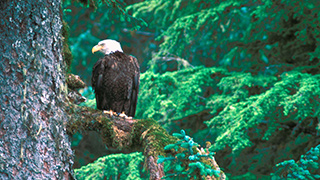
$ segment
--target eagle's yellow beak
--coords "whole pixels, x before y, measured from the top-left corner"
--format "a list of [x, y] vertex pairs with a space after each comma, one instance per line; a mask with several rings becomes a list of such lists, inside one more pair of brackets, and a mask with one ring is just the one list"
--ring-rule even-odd
[[104, 47], [100, 45], [97, 45], [92, 48], [92, 53], [94, 53], [102, 49]]

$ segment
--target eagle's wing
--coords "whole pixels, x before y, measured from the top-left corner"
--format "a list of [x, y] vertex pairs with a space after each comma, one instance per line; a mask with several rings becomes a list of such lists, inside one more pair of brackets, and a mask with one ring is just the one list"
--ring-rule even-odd
[[95, 90], [98, 89], [99, 86], [101, 82], [98, 81], [99, 78], [97, 77], [102, 73], [98, 73], [102, 71], [100, 70], [104, 68], [103, 66], [104, 66], [102, 62], [102, 59], [99, 59], [95, 64], [93, 68], [92, 74], [92, 78], [91, 80], [92, 84], [92, 88]]
[[128, 115], [134, 117], [135, 115], [137, 102], [139, 90], [140, 78], [140, 70], [138, 62], [136, 58], [132, 56], [130, 56], [130, 61], [132, 61], [134, 68], [134, 72], [133, 79], [132, 84], [133, 82], [132, 89], [130, 97], [130, 104], [129, 111]]
[[103, 96], [103, 93], [99, 92], [99, 89], [101, 92], [101, 87], [103, 75], [103, 72], [105, 68], [104, 66], [103, 59], [99, 59], [96, 63], [93, 68], [92, 75], [92, 80], [91, 78], [92, 83], [92, 87], [95, 92], [97, 107], [98, 109], [102, 109], [103, 104], [102, 106], [103, 97], [99, 97], [99, 96]]

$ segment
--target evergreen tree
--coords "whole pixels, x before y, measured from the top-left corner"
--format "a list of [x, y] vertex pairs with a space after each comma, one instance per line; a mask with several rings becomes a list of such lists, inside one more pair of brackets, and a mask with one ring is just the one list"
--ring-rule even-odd
[[[142, 75], [142, 88], [140, 102], [150, 102], [149, 110], [143, 109], [141, 117], [152, 117], [156, 119], [160, 119], [167, 129], [175, 131], [180, 128], [184, 128], [192, 134], [197, 131], [194, 139], [212, 140], [212, 150], [218, 151], [217, 157], [227, 170], [235, 175], [245, 173], [249, 171], [259, 174], [269, 174], [276, 163], [293, 156], [297, 158], [311, 147], [318, 144], [318, 120], [319, 112], [316, 108], [319, 104], [319, 75], [310, 75], [319, 73], [318, 43], [319, 39], [319, 21], [318, 17], [319, 7], [317, 1], [262, 1], [178, 1], [174, 0], [166, 1], [149, 0], [131, 5], [127, 8], [132, 11], [135, 17], [143, 18], [155, 32], [159, 34], [158, 38], [161, 42], [159, 51], [150, 64], [153, 73]], [[173, 58], [179, 66], [187, 69], [169, 73], [163, 73], [170, 68], [169, 60]], [[196, 65], [217, 66], [226, 68], [218, 71], [214, 68], [192, 68]], [[143, 91], [144, 87], [151, 90]], [[241, 71], [236, 73], [230, 71]]]
[[219, 66], [224, 65], [229, 68], [233, 69], [250, 71], [256, 73], [263, 71], [277, 70], [279, 66], [283, 70], [291, 69], [298, 66], [308, 66], [303, 68], [316, 73], [319, 66], [318, 53], [319, 31], [317, 13], [319, 9], [318, 2], [314, 0], [306, 2], [302, 2], [298, 0], [290, 1], [285, 0], [274, 2], [270, 0], [260, 1], [237, 1], [231, 0], [225, 1], [211, 0], [213, 1], [189, 0], [184, 1], [174, 0], [149, 0], [131, 5], [127, 8], [133, 11], [133, 16], [143, 18], [156, 33], [159, 34], [158, 39], [162, 41], [158, 55], [163, 56], [177, 56], [187, 60], [194, 65]]
[[0, 38], [1, 36], [0, 49], [1, 53], [0, 58], [1, 63], [0, 68], [0, 82], [1, 86], [0, 93], [1, 114], [0, 143], [1, 162], [0, 163], [0, 179], [65, 179], [72, 178], [72, 166], [73, 162], [71, 144], [65, 130], [68, 116], [64, 106], [67, 96], [67, 89], [65, 81], [66, 63], [62, 57], [62, 48], [63, 40], [61, 34], [63, 24], [60, 15], [60, 0], [40, 1], [25, 1], [11, 0], [9, 1], [1, 1], [0, 6]]

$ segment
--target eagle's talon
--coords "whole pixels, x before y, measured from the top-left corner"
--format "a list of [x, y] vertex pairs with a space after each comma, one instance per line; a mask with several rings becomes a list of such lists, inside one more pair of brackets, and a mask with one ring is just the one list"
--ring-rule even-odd
[[107, 114], [111, 117], [112, 117], [117, 114], [111, 110], [110, 111], [104, 110], [103, 109], [103, 113], [106, 114]]
[[120, 114], [119, 113], [119, 117], [121, 117], [125, 119], [129, 117], [123, 112]]
[[104, 110], [103, 111], [104, 114], [109, 114], [110, 116], [110, 111]]

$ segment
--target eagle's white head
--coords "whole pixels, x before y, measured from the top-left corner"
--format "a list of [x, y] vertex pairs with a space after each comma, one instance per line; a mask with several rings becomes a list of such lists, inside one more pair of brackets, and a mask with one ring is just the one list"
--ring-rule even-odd
[[107, 39], [106, 40], [100, 41], [97, 45], [92, 48], [92, 53], [97, 52], [95, 51], [99, 51], [106, 55], [117, 51], [122, 52], [123, 52], [123, 51], [119, 42], [115, 40]]

